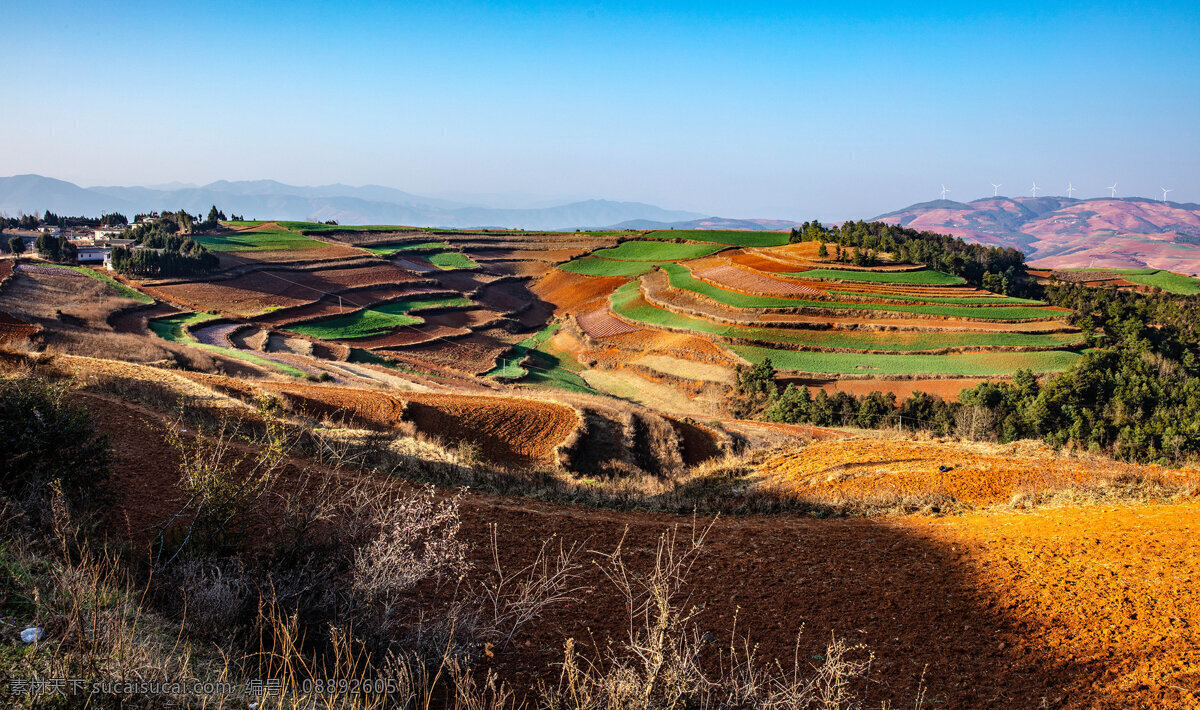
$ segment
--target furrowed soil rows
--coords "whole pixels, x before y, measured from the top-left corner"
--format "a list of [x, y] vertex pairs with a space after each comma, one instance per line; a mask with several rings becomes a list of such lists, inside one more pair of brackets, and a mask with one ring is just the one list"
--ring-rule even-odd
[[313, 303], [327, 295], [359, 287], [393, 285], [421, 280], [417, 276], [390, 265], [382, 264], [341, 269], [294, 270], [259, 270], [227, 280], [164, 285], [146, 288], [151, 293], [159, 292], [169, 300], [180, 302], [199, 310], [215, 310], [243, 317], [256, 315], [268, 310]]
[[723, 265], [694, 272], [696, 277], [728, 289], [750, 293], [781, 296], [798, 296], [821, 297], [827, 294], [823, 291], [801, 284], [768, 277], [729, 265]]
[[603, 338], [638, 331], [638, 328], [617, 318], [605, 307], [577, 317], [578, 326], [589, 336], [595, 338]]
[[0, 343], [13, 343], [20, 342], [27, 339], [36, 333], [38, 329], [36, 325], [31, 324], [21, 320], [7, 313], [0, 311]]
[[894, 440], [859, 439], [812, 444], [797, 452], [768, 460], [758, 469], [766, 478], [765, 485], [775, 485], [797, 496], [833, 506], [881, 505], [926, 497], [939, 501], [951, 500], [977, 508], [1009, 503], [1018, 494], [1032, 496], [1093, 483], [1118, 475], [1124, 470], [1157, 476], [1168, 482], [1200, 481], [1200, 472], [1116, 464], [1060, 457], [1048, 447], [1033, 442], [1005, 445], [898, 441]]

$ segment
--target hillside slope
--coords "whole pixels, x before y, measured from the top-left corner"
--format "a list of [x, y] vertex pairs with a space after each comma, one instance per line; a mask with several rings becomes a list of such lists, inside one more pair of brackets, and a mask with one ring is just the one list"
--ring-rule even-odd
[[958, 236], [973, 242], [1016, 248], [1026, 253], [1032, 266], [1047, 268], [1084, 267], [1155, 268], [1193, 275], [1200, 274], [1200, 204], [1161, 202], [1138, 198], [1094, 199], [1083, 200], [1060, 197], [997, 197], [977, 200], [967, 203], [944, 200], [921, 203], [876, 217], [872, 220]]

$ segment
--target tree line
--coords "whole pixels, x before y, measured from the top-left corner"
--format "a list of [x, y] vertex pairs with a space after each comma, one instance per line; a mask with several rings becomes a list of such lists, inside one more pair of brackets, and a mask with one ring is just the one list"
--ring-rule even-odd
[[960, 238], [877, 222], [847, 221], [837, 228], [829, 228], [814, 220], [793, 228], [790, 235], [790, 243], [816, 241], [835, 244], [838, 260], [864, 266], [875, 265], [879, 254], [890, 254], [898, 262], [923, 264], [930, 268], [959, 276], [971, 284], [1005, 295], [1013, 295], [1024, 286], [1024, 254], [1018, 250], [965, 242]]
[[1006, 442], [1024, 438], [1041, 439], [1053, 446], [1084, 449], [1132, 462], [1176, 464], [1200, 458], [1200, 296], [1181, 296], [1159, 291], [1146, 293], [1065, 284], [1039, 287], [1036, 295], [1049, 303], [1074, 310], [1071, 321], [1091, 336], [1094, 346], [1066, 371], [1040, 378], [1028, 371], [1018, 371], [1011, 381], [987, 382], [962, 391], [956, 403], [919, 392], [904, 400], [879, 392], [858, 396], [789, 385], [780, 393], [770, 361], [740, 370], [733, 409], [774, 421], [830, 426], [923, 430], [942, 435], [955, 434], [969, 439]]

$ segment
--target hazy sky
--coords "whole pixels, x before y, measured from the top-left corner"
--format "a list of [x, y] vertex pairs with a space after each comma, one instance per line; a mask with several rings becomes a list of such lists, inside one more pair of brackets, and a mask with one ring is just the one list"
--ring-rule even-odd
[[377, 183], [421, 194], [499, 193], [634, 200], [729, 217], [824, 218], [865, 217], [937, 196], [943, 182], [958, 201], [991, 194], [990, 182], [1004, 183], [1000, 194], [1027, 194], [1033, 178], [1051, 194], [1063, 194], [1070, 179], [1084, 196], [1102, 195], [1115, 179], [1119, 195], [1160, 196], [1159, 186], [1174, 188], [1170, 200], [1200, 201], [1200, 16], [1192, 2], [994, 3], [718, 3], [286, 2], [72, 2], [5, 0], [0, 6], [0, 175], [34, 172], [86, 185], [270, 178], [296, 184]]

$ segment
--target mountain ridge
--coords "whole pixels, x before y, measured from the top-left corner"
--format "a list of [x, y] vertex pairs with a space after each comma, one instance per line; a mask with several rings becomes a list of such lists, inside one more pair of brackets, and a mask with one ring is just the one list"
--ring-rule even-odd
[[967, 203], [944, 200], [918, 203], [870, 219], [921, 230], [938, 232], [989, 245], [1017, 248], [1025, 253], [1031, 266], [1049, 268], [1111, 267], [1116, 268], [1149, 267], [1193, 275], [1200, 274], [1200, 204], [1168, 202], [1139, 197], [1086, 199], [1052, 196], [1034, 198], [997, 196], [977, 199]]
[[451, 228], [512, 227], [530, 229], [594, 229], [620, 222], [638, 219], [672, 222], [702, 218], [700, 213], [666, 209], [643, 203], [593, 199], [540, 208], [514, 209], [485, 207], [421, 196], [377, 185], [353, 186], [338, 184], [310, 187], [294, 186], [272, 180], [238, 181], [221, 180], [199, 187], [181, 185], [174, 190], [134, 186], [100, 186], [85, 188], [66, 181], [32, 174], [0, 178], [0, 211], [11, 215], [48, 211], [71, 215], [94, 215], [115, 210], [130, 215], [141, 212], [181, 209], [204, 214], [214, 204], [228, 214], [279, 219], [326, 221], [332, 219], [344, 224], [388, 224]]

